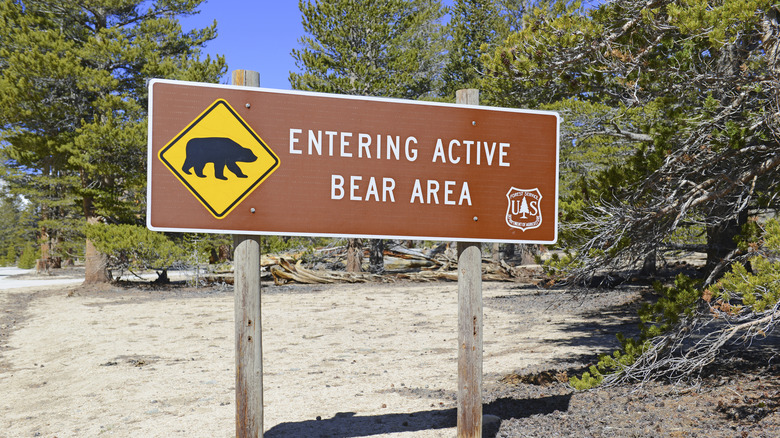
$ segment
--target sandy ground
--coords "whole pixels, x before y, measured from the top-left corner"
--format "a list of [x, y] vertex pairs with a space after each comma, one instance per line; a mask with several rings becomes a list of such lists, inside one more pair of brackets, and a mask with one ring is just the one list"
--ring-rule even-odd
[[[106, 436], [137, 437], [235, 437], [235, 416], [233, 295], [231, 289], [188, 289], [158, 290], [111, 287], [104, 290], [90, 290], [77, 286], [0, 289], [0, 437], [83, 437]], [[371, 436], [382, 437], [455, 437], [454, 415], [457, 374], [457, 287], [456, 283], [388, 284], [266, 287], [263, 292], [264, 420], [265, 437]], [[484, 383], [486, 391], [502, 377], [522, 368], [575, 366], [592, 357], [594, 345], [607, 350], [615, 346], [614, 333], [634, 324], [625, 310], [639, 296], [638, 290], [597, 293], [577, 301], [560, 291], [546, 291], [514, 283], [484, 283]]]

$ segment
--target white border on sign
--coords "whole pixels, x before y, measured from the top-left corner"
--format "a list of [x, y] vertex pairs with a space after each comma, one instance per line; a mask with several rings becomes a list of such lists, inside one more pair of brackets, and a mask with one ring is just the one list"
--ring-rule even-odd
[[[147, 226], [151, 231], [168, 232], [181, 232], [223, 234], [264, 235], [272, 236], [276, 235], [314, 237], [359, 238], [380, 239], [422, 240], [500, 243], [535, 244], [556, 244], [558, 237], [558, 226], [560, 167], [560, 130], [561, 118], [559, 112], [551, 111], [509, 108], [422, 101], [393, 98], [366, 96], [345, 95], [294, 90], [283, 90], [232, 85], [203, 83], [154, 78], [148, 81], [148, 102], [147, 177]], [[398, 235], [311, 233], [271, 232], [223, 229], [210, 229], [155, 227], [151, 223], [151, 199], [153, 151], [152, 139], [153, 101], [153, 90], [156, 83], [208, 88], [213, 88], [245, 91], [351, 100], [396, 103], [402, 104], [456, 108], [469, 108], [483, 111], [549, 115], [556, 117], [555, 178], [554, 237], [549, 241], [459, 238], [449, 237], [431, 237]]]

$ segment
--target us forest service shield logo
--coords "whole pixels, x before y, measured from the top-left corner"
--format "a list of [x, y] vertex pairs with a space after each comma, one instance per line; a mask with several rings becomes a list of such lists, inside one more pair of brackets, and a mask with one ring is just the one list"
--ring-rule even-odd
[[528, 189], [519, 189], [512, 186], [506, 195], [508, 202], [506, 217], [506, 222], [510, 227], [519, 229], [523, 231], [538, 228], [542, 223], [542, 213], [540, 207], [542, 196], [538, 188]]

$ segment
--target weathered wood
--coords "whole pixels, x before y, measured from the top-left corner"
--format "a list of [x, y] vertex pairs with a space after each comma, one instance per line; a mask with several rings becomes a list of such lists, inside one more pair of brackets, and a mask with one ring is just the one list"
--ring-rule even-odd
[[234, 279], [236, 370], [236, 436], [242, 438], [250, 438], [262, 437], [263, 431], [262, 349], [261, 303], [260, 280], [260, 238], [256, 236], [234, 235], [235, 259], [235, 275]]
[[362, 272], [362, 251], [363, 253], [362, 239], [354, 238], [349, 238], [347, 245], [347, 255], [346, 270], [350, 273], [358, 273]]
[[[483, 320], [481, 266], [482, 258], [480, 245], [476, 243], [457, 242], [458, 254], [458, 381], [457, 422], [457, 438], [480, 438], [482, 434], [482, 400]], [[475, 89], [462, 89], [456, 91], [456, 102], [460, 104], [479, 105], [479, 91]]]
[[[235, 269], [234, 282], [235, 326], [236, 367], [236, 437], [241, 438], [261, 438], [263, 434], [262, 324], [261, 319], [261, 240], [258, 236], [234, 235], [234, 263]], [[259, 72], [245, 70], [235, 70], [232, 75], [232, 85], [259, 86]]]
[[270, 270], [275, 283], [279, 285], [284, 284], [291, 281], [303, 284], [321, 284], [344, 283], [363, 283], [371, 281], [380, 282], [386, 279], [381, 275], [359, 272], [352, 272], [317, 270], [310, 270], [303, 267], [300, 260], [293, 264], [283, 258], [277, 266], [272, 266]]
[[478, 243], [458, 242], [458, 341], [459, 345], [458, 368], [457, 438], [477, 438], [482, 436], [482, 390], [483, 328], [481, 261], [481, 251]]
[[[102, 283], [106, 283], [111, 281], [111, 275], [108, 270], [108, 256], [98, 250], [90, 239], [86, 239], [85, 254], [85, 284]], [[89, 217], [86, 222], [91, 225], [99, 223], [98, 217]], [[48, 256], [44, 258], [47, 262], [45, 267], [48, 271]]]
[[456, 91], [456, 104], [473, 105], [479, 105], [479, 89], [461, 89]]
[[381, 274], [385, 271], [384, 250], [385, 244], [383, 239], [369, 239], [369, 272], [376, 274]]
[[245, 70], [239, 70], [241, 69], [232, 71], [232, 76], [231, 81], [232, 85], [236, 85], [252, 87], [259, 87], [259, 73], [255, 71]]

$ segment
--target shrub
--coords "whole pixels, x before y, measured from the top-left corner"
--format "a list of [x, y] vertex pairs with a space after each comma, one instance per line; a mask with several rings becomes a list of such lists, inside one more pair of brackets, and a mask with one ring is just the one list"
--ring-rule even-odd
[[165, 234], [151, 231], [142, 226], [128, 225], [91, 224], [86, 226], [86, 234], [98, 250], [108, 256], [108, 269], [118, 269], [131, 271], [149, 269], [157, 271], [159, 280], [167, 279], [167, 269], [171, 268], [174, 264], [182, 262], [187, 257], [183, 248], [169, 238]]
[[664, 286], [657, 281], [654, 285], [654, 289], [659, 296], [658, 300], [654, 303], [646, 303], [642, 305], [638, 312], [640, 319], [640, 335], [636, 338], [629, 338], [621, 334], [617, 335], [621, 348], [610, 355], [600, 355], [597, 365], [591, 366], [589, 372], [585, 372], [581, 378], [574, 377], [569, 381], [573, 387], [579, 390], [591, 388], [601, 384], [606, 374], [618, 372], [626, 366], [633, 364], [649, 347], [649, 340], [670, 330], [674, 325], [678, 323], [683, 315], [693, 316], [697, 302], [701, 296], [699, 289], [700, 281], [681, 274], [676, 277], [674, 286]]
[[[737, 337], [742, 345], [750, 345], [754, 337], [766, 336], [780, 322], [777, 316], [780, 311], [780, 221], [772, 219], [762, 226], [755, 222], [747, 224], [737, 240], [750, 263], [750, 268], [739, 262], [732, 264], [731, 270], [715, 283], [702, 290], [702, 282], [681, 275], [676, 278], [674, 286], [666, 287], [656, 284], [655, 289], [660, 297], [656, 303], [644, 305], [640, 310], [640, 335], [634, 339], [618, 336], [622, 348], [610, 356], [601, 356], [598, 363], [579, 378], [571, 378], [571, 385], [577, 389], [586, 389], [601, 384], [607, 375], [623, 371], [631, 364], [633, 376], [666, 375], [673, 379], [687, 378], [715, 360], [721, 347]], [[696, 342], [682, 342], [694, 335], [698, 337]], [[727, 324], [717, 323], [724, 320]]]
[[15, 266], [17, 257], [16, 256], [16, 249], [12, 246], [8, 246], [5, 250], [5, 254], [0, 255], [0, 266]]
[[734, 264], [731, 270], [721, 280], [706, 291], [705, 300], [718, 310], [733, 315], [739, 315], [760, 314], [778, 305], [780, 298], [780, 222], [774, 218], [766, 223], [763, 235], [753, 245], [749, 245], [751, 251], [758, 256], [751, 258], [751, 272], [742, 264]]
[[30, 269], [35, 268], [37, 259], [40, 258], [40, 248], [29, 243], [23, 251], [18, 261], [17, 266], [21, 269]]

